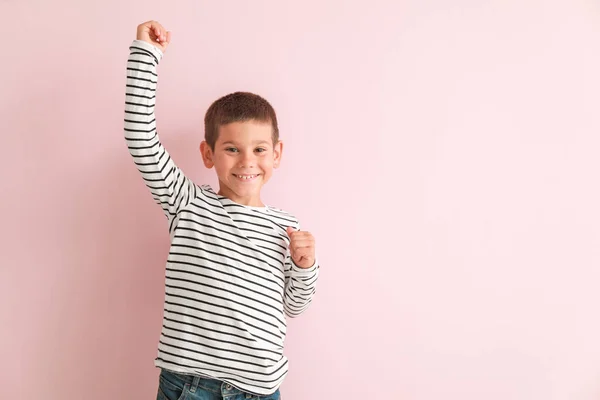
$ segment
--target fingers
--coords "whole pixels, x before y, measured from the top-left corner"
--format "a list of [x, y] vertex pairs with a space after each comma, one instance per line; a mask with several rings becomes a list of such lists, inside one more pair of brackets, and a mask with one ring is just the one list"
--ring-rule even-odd
[[291, 239], [291, 243], [296, 246], [303, 247], [307, 246], [314, 245], [315, 241], [314, 237], [311, 234], [307, 232], [297, 232], [297, 234], [293, 234], [290, 238]]
[[289, 227], [285, 230], [290, 238], [290, 242], [289, 246], [292, 256], [297, 258], [306, 253], [307, 254], [314, 252], [315, 240], [313, 236], [310, 232], [304, 231], [295, 231], [293, 228]]
[[155, 21], [151, 21], [151, 28], [153, 32], [156, 37], [156, 41], [159, 42], [167, 42], [167, 32], [165, 28], [159, 23]]
[[302, 258], [303, 257], [307, 257], [311, 258], [314, 257], [314, 253], [315, 251], [314, 247], [310, 246], [308, 247], [301, 247], [291, 248], [290, 251], [290, 255], [294, 260], [298, 260]]
[[291, 244], [290, 247], [294, 250], [307, 247], [314, 247], [315, 242], [313, 238], [308, 238], [306, 239], [294, 239]]
[[302, 268], [308, 268], [314, 264], [315, 260], [315, 239], [311, 233], [304, 231], [296, 231], [291, 227], [287, 227], [286, 231], [290, 239], [289, 248], [291, 258], [296, 264]]
[[299, 260], [303, 258], [313, 260], [313, 249], [309, 247], [305, 247], [303, 248], [299, 248], [294, 251], [294, 258]]
[[315, 244], [315, 240], [312, 234], [308, 232], [304, 231], [295, 231], [291, 228], [288, 227], [287, 231], [290, 238], [290, 251], [296, 256], [304, 249], [314, 249]]
[[157, 21], [152, 20], [146, 22], [142, 24], [138, 27], [138, 40], [140, 35], [144, 36], [142, 32], [147, 32], [147, 38], [154, 42], [159, 43], [163, 48], [167, 46], [171, 39], [171, 32], [167, 31], [162, 24]]
[[287, 227], [286, 231], [288, 235], [292, 241], [301, 240], [310, 238], [314, 240], [313, 236], [310, 232], [304, 231], [299, 231], [295, 230], [291, 227]]

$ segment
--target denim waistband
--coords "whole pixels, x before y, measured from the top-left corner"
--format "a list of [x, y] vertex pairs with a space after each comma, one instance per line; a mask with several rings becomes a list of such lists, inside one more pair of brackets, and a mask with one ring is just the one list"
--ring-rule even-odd
[[234, 396], [241, 394], [249, 394], [226, 382], [211, 378], [194, 375], [183, 374], [165, 369], [161, 369], [161, 375], [169, 381], [176, 384], [181, 387], [188, 385], [190, 392], [194, 393], [199, 388], [220, 395]]

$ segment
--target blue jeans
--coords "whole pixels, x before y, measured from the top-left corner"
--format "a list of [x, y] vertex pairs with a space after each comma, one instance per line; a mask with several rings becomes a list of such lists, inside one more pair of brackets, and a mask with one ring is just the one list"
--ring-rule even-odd
[[249, 399], [254, 400], [280, 400], [280, 393], [278, 389], [274, 394], [266, 396], [259, 396], [243, 392], [222, 381], [194, 376], [180, 374], [163, 369], [160, 372], [157, 400], [245, 400]]

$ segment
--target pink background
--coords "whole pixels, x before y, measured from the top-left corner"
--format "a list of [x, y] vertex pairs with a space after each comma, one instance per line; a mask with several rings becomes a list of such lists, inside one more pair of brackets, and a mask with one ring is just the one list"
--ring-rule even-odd
[[176, 1], [2, 1], [0, 85], [2, 216], [0, 296], [0, 399], [155, 399], [158, 372], [153, 366], [162, 315], [164, 264], [169, 246], [166, 223], [134, 167], [124, 144], [122, 129], [126, 56], [138, 23], [155, 18], [173, 31], [173, 42], [160, 68], [158, 115], [163, 141], [179, 165], [199, 183], [215, 183], [211, 171], [204, 170], [198, 152], [204, 111], [216, 97], [238, 89], [258, 92], [272, 101], [278, 112], [285, 145], [284, 164], [266, 191], [267, 203], [292, 211], [317, 238], [322, 270], [316, 302], [302, 318], [290, 321], [287, 349], [292, 368], [283, 388], [284, 400], [366, 399], [427, 400], [600, 400], [600, 189], [600, 6], [594, 1], [441, 0], [381, 1]]

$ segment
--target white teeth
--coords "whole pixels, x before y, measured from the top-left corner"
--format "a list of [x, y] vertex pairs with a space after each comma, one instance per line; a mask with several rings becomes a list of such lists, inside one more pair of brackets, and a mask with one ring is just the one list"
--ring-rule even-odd
[[246, 180], [251, 179], [256, 177], [258, 175], [237, 175], [235, 176], [241, 179]]

